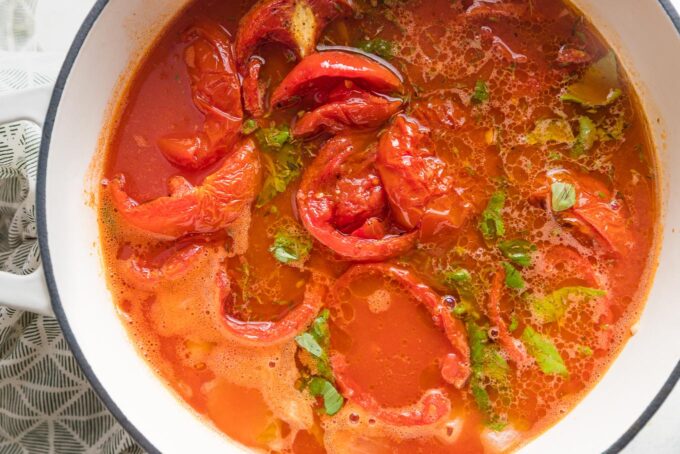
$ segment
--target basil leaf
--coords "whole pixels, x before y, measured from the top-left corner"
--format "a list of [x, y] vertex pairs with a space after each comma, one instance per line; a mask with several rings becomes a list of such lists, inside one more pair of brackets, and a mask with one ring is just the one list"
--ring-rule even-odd
[[599, 133], [595, 124], [588, 116], [581, 116], [579, 119], [579, 133], [571, 153], [572, 157], [579, 157], [591, 149], [594, 145]]
[[573, 84], [567, 87], [560, 97], [561, 101], [568, 101], [577, 103], [590, 108], [604, 106], [610, 104], [619, 98], [622, 93], [618, 73], [617, 61], [613, 52], [609, 52], [606, 56], [596, 62], [587, 69], [580, 80]]
[[243, 124], [241, 129], [243, 134], [245, 135], [249, 135], [258, 130], [259, 128], [258, 123], [253, 118], [246, 120]]
[[564, 287], [554, 291], [545, 297], [532, 300], [530, 304], [532, 314], [543, 323], [550, 323], [560, 321], [566, 312], [569, 302], [579, 298], [586, 300], [601, 297], [606, 295], [605, 291], [593, 288], [575, 286], [570, 287]]
[[536, 122], [534, 129], [526, 138], [527, 143], [531, 145], [545, 145], [549, 143], [566, 144], [573, 144], [575, 139], [569, 122], [563, 119], [544, 119]]
[[463, 268], [457, 268], [457, 269], [450, 271], [445, 272], [445, 283], [449, 284], [453, 284], [463, 282], [469, 282], [471, 279], [471, 274], [467, 269]]
[[535, 245], [525, 240], [519, 239], [514, 240], [508, 240], [500, 242], [498, 246], [504, 256], [513, 262], [521, 266], [526, 267], [531, 266], [531, 253], [537, 250]]
[[262, 128], [257, 131], [256, 137], [261, 147], [266, 148], [281, 148], [292, 139], [288, 126], [283, 125], [279, 127]]
[[384, 39], [380, 38], [375, 38], [375, 39], [363, 41], [359, 43], [357, 47], [365, 52], [373, 54], [381, 57], [386, 59], [390, 59], [394, 56], [394, 52], [393, 43]]
[[505, 423], [500, 415], [496, 414], [493, 404], [487, 391], [487, 387], [493, 387], [497, 390], [507, 390], [509, 369], [508, 363], [501, 354], [497, 346], [490, 344], [487, 333], [489, 328], [480, 326], [470, 320], [466, 325], [470, 347], [470, 354], [472, 374], [470, 380], [470, 390], [477, 406], [486, 418], [485, 422], [488, 427], [502, 427]]
[[288, 264], [294, 262], [305, 262], [309, 257], [313, 244], [310, 237], [297, 231], [281, 229], [275, 234], [274, 243], [269, 249], [270, 253], [280, 262], [284, 264]]
[[538, 333], [528, 325], [522, 334], [521, 338], [525, 345], [529, 354], [535, 359], [542, 372], [546, 374], [559, 375], [564, 377], [568, 377], [568, 371], [566, 366], [556, 347], [550, 339]]
[[525, 283], [522, 277], [520, 272], [513, 266], [509, 263], [505, 262], [502, 262], [502, 265], [505, 271], [505, 283], [508, 288], [519, 290], [525, 288]]
[[490, 94], [486, 82], [482, 80], [477, 80], [474, 89], [473, 93], [471, 97], [471, 101], [475, 104], [481, 104], [488, 101], [490, 98]]
[[256, 207], [260, 208], [267, 204], [279, 194], [284, 192], [290, 183], [300, 176], [303, 165], [300, 151], [295, 147], [289, 144], [286, 144], [280, 147], [262, 147], [265, 152], [261, 154], [267, 174], [263, 186], [256, 203]]
[[479, 226], [479, 228], [484, 238], [488, 241], [495, 240], [496, 238], [504, 236], [505, 230], [502, 214], [505, 202], [505, 195], [502, 191], [497, 191], [491, 197], [485, 210], [483, 211], [481, 220]]
[[556, 182], [551, 184], [552, 202], [552, 207], [553, 211], [558, 212], [564, 211], [574, 207], [576, 200], [576, 193], [575, 188], [571, 183]]
[[321, 358], [324, 354], [324, 350], [312, 334], [306, 332], [296, 337], [295, 338], [296, 342], [300, 347], [304, 349], [317, 358]]
[[311, 394], [316, 397], [322, 397], [324, 402], [324, 408], [327, 415], [332, 416], [336, 414], [342, 407], [344, 403], [344, 399], [334, 386], [326, 379], [318, 377], [312, 377], [308, 385], [308, 388]]

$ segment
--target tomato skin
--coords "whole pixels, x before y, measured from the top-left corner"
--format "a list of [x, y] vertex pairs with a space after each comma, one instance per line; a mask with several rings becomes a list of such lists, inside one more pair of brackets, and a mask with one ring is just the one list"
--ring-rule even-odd
[[541, 203], [545, 203], [547, 208], [551, 210], [551, 184], [557, 182], [565, 182], [574, 185], [576, 192], [576, 201], [573, 207], [555, 214], [560, 221], [574, 227], [581, 233], [604, 247], [610, 253], [615, 256], [622, 256], [629, 252], [635, 242], [632, 233], [627, 225], [628, 219], [619, 201], [615, 199], [610, 190], [599, 180], [589, 175], [561, 170], [548, 172], [546, 178], [547, 184], [542, 186], [532, 197]]
[[[243, 75], [245, 109], [258, 119], [265, 114], [264, 90], [259, 80], [260, 70], [264, 62], [256, 57], [251, 59], [260, 45], [266, 42], [276, 42], [290, 48], [300, 59], [312, 54], [320, 35], [329, 23], [338, 18], [351, 16], [355, 10], [352, 0], [261, 0], [250, 9], [240, 20], [235, 44], [235, 53], [238, 66]], [[301, 24], [295, 21], [296, 14], [302, 11], [311, 11], [313, 17], [305, 17]], [[303, 30], [296, 28], [296, 24], [303, 28], [308, 27]]]
[[[355, 265], [336, 281], [335, 285], [329, 294], [331, 305], [339, 306], [339, 302], [335, 300], [335, 296], [341, 294], [341, 290], [349, 286], [352, 281], [367, 274], [376, 274], [385, 276], [395, 282], [428, 310], [432, 317], [432, 322], [444, 332], [452, 347], [451, 353], [442, 358], [442, 375], [445, 380], [460, 389], [464, 386], [470, 376], [470, 352], [465, 328], [460, 320], [455, 319], [441, 297], [407, 270], [383, 263]], [[334, 375], [344, 396], [356, 403], [386, 423], [401, 426], [414, 426], [432, 424], [448, 414], [450, 410], [450, 401], [440, 389], [427, 390], [415, 406], [404, 409], [382, 407], [370, 393], [362, 389], [348, 374], [348, 367], [345, 357], [338, 353], [333, 353], [331, 359]]]
[[351, 193], [345, 193], [339, 201], [336, 197], [334, 190], [329, 193], [322, 191], [323, 186], [337, 182], [343, 164], [357, 152], [357, 139], [351, 136], [337, 136], [326, 143], [310, 167], [305, 171], [297, 197], [298, 212], [302, 223], [313, 237], [344, 259], [358, 261], [378, 261], [399, 255], [414, 246], [416, 239], [416, 232], [402, 234], [387, 235], [378, 239], [357, 235], [347, 234], [338, 229], [337, 222], [338, 206], [343, 207], [339, 210], [341, 227], [347, 227], [358, 223], [355, 228], [359, 227], [383, 210], [381, 196], [382, 186], [374, 183], [373, 178], [368, 181], [362, 178], [347, 182], [346, 190], [353, 186], [352, 191], [358, 189], [369, 195], [369, 199], [354, 198]]
[[401, 100], [393, 100], [384, 98], [359, 89], [347, 88], [344, 84], [331, 92], [327, 103], [303, 115], [296, 123], [292, 131], [295, 137], [302, 137], [315, 135], [322, 130], [335, 134], [351, 129], [372, 129], [380, 126], [399, 110], [402, 104]]
[[172, 281], [180, 278], [190, 270], [195, 258], [205, 251], [205, 246], [197, 244], [193, 244], [179, 250], [169, 258], [159, 267], [153, 267], [146, 263], [138, 256], [134, 254], [125, 260], [119, 260], [118, 265], [119, 272], [123, 279], [129, 284], [137, 288], [149, 291], [153, 291], [163, 281]]
[[380, 139], [376, 164], [384, 184], [392, 210], [401, 226], [409, 230], [417, 228], [423, 223], [425, 227], [423, 236], [435, 236], [447, 228], [458, 229], [467, 218], [469, 206], [453, 186], [453, 180], [447, 173], [446, 164], [435, 155], [432, 143], [428, 135], [429, 131], [414, 119], [404, 116], [398, 116], [394, 123]]
[[181, 177], [174, 177], [169, 185], [173, 191], [171, 195], [140, 204], [129, 197], [125, 190], [125, 176], [116, 175], [108, 184], [114, 205], [128, 223], [155, 236], [166, 239], [178, 238], [191, 233], [207, 233], [214, 232], [225, 227], [234, 221], [248, 209], [255, 197], [259, 185], [261, 168], [259, 160], [259, 153], [253, 140], [247, 139], [236, 147], [216, 172], [208, 176], [200, 186], [194, 187]]
[[185, 33], [185, 38], [191, 42], [185, 51], [185, 59], [191, 82], [193, 101], [199, 111], [205, 115], [205, 123], [202, 130], [194, 134], [173, 134], [160, 139], [158, 144], [161, 151], [168, 160], [178, 166], [194, 169], [203, 168], [215, 162], [231, 148], [238, 138], [243, 118], [243, 111], [241, 103], [241, 88], [232, 55], [230, 36], [221, 26], [205, 19]]
[[310, 55], [297, 64], [274, 91], [271, 97], [271, 105], [275, 108], [288, 107], [295, 104], [299, 99], [312, 93], [327, 91], [340, 81], [347, 80], [352, 82], [361, 88], [381, 92], [399, 92], [403, 90], [403, 86], [399, 77], [386, 67], [371, 59], [362, 55], [340, 51], [327, 51]]
[[314, 276], [307, 284], [303, 301], [286, 314], [281, 320], [268, 322], [256, 322], [239, 320], [228, 314], [224, 303], [230, 292], [230, 285], [227, 273], [223, 271], [216, 277], [216, 282], [220, 291], [219, 305], [220, 304], [219, 312], [222, 316], [223, 331], [226, 335], [247, 345], [260, 346], [277, 345], [289, 341], [305, 329], [315, 318], [323, 305], [325, 299], [326, 287], [318, 276]]

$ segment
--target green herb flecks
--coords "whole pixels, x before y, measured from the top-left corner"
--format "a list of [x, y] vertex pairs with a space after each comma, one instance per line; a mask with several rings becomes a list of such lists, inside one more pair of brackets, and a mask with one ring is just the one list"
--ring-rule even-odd
[[374, 38], [376, 39], [361, 41], [357, 47], [365, 52], [373, 54], [386, 59], [391, 59], [394, 55], [394, 46], [392, 42], [381, 38]]
[[525, 267], [531, 266], [532, 257], [532, 253], [537, 250], [536, 246], [528, 241], [520, 239], [511, 240], [501, 241], [498, 246], [504, 256], [515, 264]]
[[486, 388], [493, 388], [498, 392], [507, 391], [509, 385], [508, 376], [510, 368], [508, 364], [499, 351], [498, 347], [489, 342], [487, 333], [488, 329], [470, 321], [466, 325], [470, 347], [472, 373], [470, 380], [470, 390], [477, 406], [485, 416], [487, 426], [500, 430], [506, 423], [494, 410], [493, 403]]
[[483, 211], [481, 220], [479, 226], [479, 228], [485, 240], [489, 241], [493, 241], [505, 235], [505, 230], [502, 213], [505, 203], [505, 194], [501, 191], [497, 191], [491, 197], [485, 210]]
[[579, 119], [579, 132], [571, 152], [572, 157], [578, 158], [589, 151], [594, 145], [598, 137], [598, 130], [594, 122], [588, 116], [581, 116]]
[[486, 102], [490, 99], [490, 95], [488, 87], [485, 81], [481, 80], [477, 80], [474, 89], [473, 93], [471, 97], [471, 101], [475, 104], [482, 104]]
[[505, 271], [505, 285], [509, 288], [517, 290], [521, 290], [525, 287], [525, 283], [520, 272], [511, 264], [506, 262], [502, 262], [502, 265]]
[[311, 238], [306, 234], [296, 229], [290, 228], [282, 228], [277, 231], [274, 237], [274, 242], [269, 249], [270, 252], [280, 263], [287, 264], [296, 262], [300, 263], [306, 261], [309, 257], [313, 244]]
[[453, 315], [462, 318], [470, 316], [476, 319], [478, 315], [474, 305], [475, 298], [473, 289], [471, 272], [464, 268], [454, 268], [443, 273], [443, 283], [450, 289], [455, 291], [459, 295], [459, 300], [452, 310]]
[[558, 212], [567, 210], [573, 207], [576, 201], [576, 192], [573, 184], [561, 182], [555, 182], [551, 184], [551, 202], [553, 211]]
[[241, 130], [244, 135], [249, 135], [253, 133], [259, 129], [259, 125], [258, 125], [257, 121], [251, 118], [251, 119], [246, 120], [243, 124]]
[[327, 415], [332, 416], [339, 412], [344, 403], [344, 399], [331, 382], [321, 377], [312, 377], [308, 385], [308, 389], [313, 396], [322, 398], [324, 402], [324, 409]]
[[553, 375], [559, 375], [564, 377], [568, 377], [568, 371], [563, 359], [552, 341], [548, 338], [540, 334], [528, 325], [522, 334], [521, 339], [525, 345], [529, 354], [533, 357], [543, 373]]
[[257, 199], [256, 206], [260, 208], [268, 203], [279, 194], [284, 192], [290, 183], [300, 176], [303, 164], [302, 163], [300, 150], [290, 142], [290, 134], [287, 128], [269, 128], [265, 129], [259, 129], [254, 133], [264, 152], [262, 155], [267, 175], [264, 182], [263, 187]]
[[622, 93], [618, 73], [617, 61], [613, 52], [609, 52], [606, 56], [596, 62], [587, 69], [580, 80], [566, 88], [560, 97], [561, 101], [568, 101], [577, 103], [589, 108], [594, 108], [611, 104], [620, 97]]
[[534, 298], [530, 303], [530, 307], [533, 315], [542, 323], [549, 323], [558, 322], [562, 319], [568, 308], [571, 302], [584, 301], [605, 296], [606, 292], [602, 290], [588, 287], [572, 286], [574, 287], [564, 287], [554, 291], [545, 297], [539, 298]]

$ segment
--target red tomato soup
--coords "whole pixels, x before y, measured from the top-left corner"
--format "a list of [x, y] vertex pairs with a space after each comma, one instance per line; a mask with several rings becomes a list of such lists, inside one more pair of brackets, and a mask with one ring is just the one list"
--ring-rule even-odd
[[102, 177], [99, 216], [111, 292], [136, 346], [167, 384], [209, 422], [243, 445], [268, 452], [489, 453], [512, 451], [555, 424], [597, 383], [631, 333], [642, 307], [652, 271], [659, 212], [654, 150], [636, 96], [616, 56], [583, 16], [560, 0], [371, 0], [281, 0], [245, 1], [197, 0], [161, 35], [137, 71], [121, 102]]

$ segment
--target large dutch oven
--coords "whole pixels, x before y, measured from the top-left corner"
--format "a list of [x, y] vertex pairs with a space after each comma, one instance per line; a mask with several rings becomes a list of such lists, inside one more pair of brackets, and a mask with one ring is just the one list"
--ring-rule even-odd
[[[156, 36], [189, 0], [98, 0], [74, 41], [54, 90], [23, 93], [0, 104], [0, 122], [26, 118], [45, 124], [36, 192], [43, 268], [29, 277], [21, 277], [0, 273], [0, 300], [11, 302], [17, 307], [56, 316], [79, 363], [106, 405], [143, 447], [151, 452], [239, 452], [243, 449], [216, 431], [172, 394], [137, 353], [115, 311], [107, 285], [99, 249], [99, 234], [93, 200], [112, 109], [122, 88]], [[680, 119], [680, 19], [667, 0], [573, 0], [577, 7], [592, 21], [616, 51], [639, 93], [657, 149], [662, 201], [662, 229], [657, 269], [648, 301], [635, 333], [599, 384], [569, 415], [522, 450], [526, 453], [588, 453], [620, 451], [651, 418], [680, 376], [680, 335]]]

